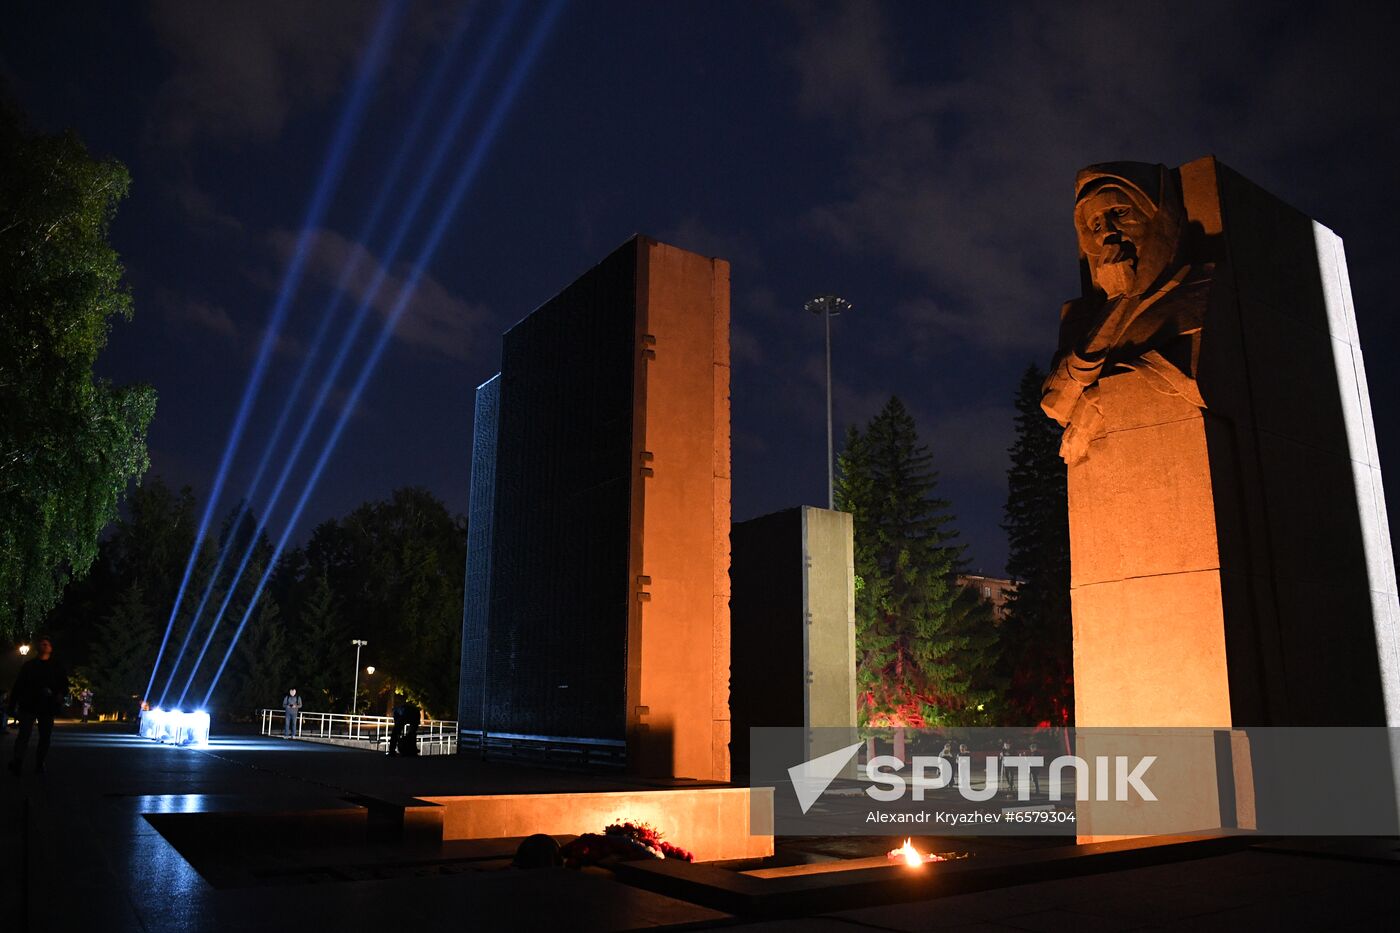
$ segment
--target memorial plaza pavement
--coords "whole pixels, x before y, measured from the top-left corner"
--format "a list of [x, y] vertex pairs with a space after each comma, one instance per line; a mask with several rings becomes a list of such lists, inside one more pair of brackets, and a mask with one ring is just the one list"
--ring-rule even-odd
[[[1392, 915], [1400, 866], [1400, 842], [1386, 839], [1304, 844], [1291, 851], [1240, 846], [1203, 857], [1045, 881], [1032, 866], [993, 889], [910, 903], [873, 904], [848, 910], [757, 921], [631, 886], [600, 870], [510, 870], [511, 842], [365, 843], [362, 837], [219, 838], [224, 828], [181, 829], [180, 813], [356, 810], [349, 798], [401, 799], [410, 794], [611, 789], [639, 786], [622, 779], [483, 764], [467, 756], [392, 760], [370, 752], [248, 735], [219, 735], [204, 749], [166, 747], [139, 739], [125, 726], [61, 724], [57, 730], [48, 774], [7, 778], [0, 786], [0, 899], [7, 929], [55, 931], [204, 931], [493, 930], [606, 930], [731, 927], [753, 930], [1135, 930], [1375, 929]], [[967, 850], [969, 840], [943, 840]]]

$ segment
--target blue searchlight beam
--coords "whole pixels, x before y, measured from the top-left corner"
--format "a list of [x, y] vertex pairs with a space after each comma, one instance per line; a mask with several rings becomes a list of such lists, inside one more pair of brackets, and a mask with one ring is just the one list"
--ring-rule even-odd
[[202, 705], [207, 705], [248, 622], [259, 598], [355, 407], [400, 318], [410, 302], [418, 284], [456, 211], [484, 161], [485, 156], [564, 4], [564, 0], [551, 0], [531, 33], [524, 50], [512, 69], [468, 157], [444, 200], [433, 225], [358, 378], [352, 389], [312, 470], [283, 532], [204, 697]]
[[[245, 552], [218, 613], [214, 619], [184, 687], [184, 696], [188, 693], [226, 611], [229, 601], [256, 547], [257, 537], [286, 485], [316, 422], [336, 384], [337, 379], [395, 259], [449, 154], [470, 108], [480, 91], [518, 12], [518, 6], [512, 5], [491, 31], [484, 54], [480, 56], [437, 141], [407, 206], [400, 217], [375, 276], [360, 302], [289, 454], [284, 457], [284, 465], [265, 508], [263, 518]], [[260, 584], [248, 606], [252, 609], [262, 589]], [[282, 551], [278, 547], [270, 559], [270, 569]]]
[[[158, 703], [164, 705], [222, 571], [234, 547], [236, 532], [250, 511], [251, 503], [272, 460], [272, 456], [296, 406], [296, 402], [312, 370], [349, 286], [364, 257], [358, 250], [344, 266], [325, 306], [305, 359], [284, 404], [232, 527], [234, 531], [222, 549], [161, 692]], [[468, 8], [459, 18], [407, 130], [401, 136], [402, 141], [357, 238], [356, 243], [367, 242], [377, 229], [397, 184], [417, 143], [473, 17], [474, 8]], [[246, 552], [215, 618], [221, 618], [256, 544], [258, 536], [268, 519], [265, 514], [254, 530]], [[177, 706], [185, 699], [183, 692]], [[187, 680], [184, 693], [190, 688]]]
[[324, 158], [321, 174], [313, 193], [292, 258], [285, 273], [270, 314], [268, 324], [238, 410], [200, 522], [145, 693], [148, 698], [152, 689], [197, 558], [270, 358], [292, 299], [298, 287], [316, 230], [342, 173], [351, 142], [358, 132], [374, 79], [397, 27], [403, 5], [399, 0], [387, 0], [375, 25], [370, 44], [340, 118], [340, 123]]

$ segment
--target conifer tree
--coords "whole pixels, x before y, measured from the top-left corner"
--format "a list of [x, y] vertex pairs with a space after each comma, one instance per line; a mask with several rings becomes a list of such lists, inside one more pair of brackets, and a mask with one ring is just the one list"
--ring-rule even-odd
[[338, 701], [348, 693], [344, 688], [349, 686], [349, 665], [337, 663], [348, 656], [345, 651], [349, 644], [350, 636], [341, 613], [341, 604], [325, 574], [318, 576], [301, 609], [298, 630], [302, 650], [297, 665], [299, 682], [287, 686], [298, 686], [309, 710], [339, 711]]
[[950, 502], [935, 496], [937, 477], [928, 448], [920, 443], [914, 422], [901, 400], [893, 397], [863, 431], [851, 428], [839, 461], [838, 507], [853, 514], [856, 564], [857, 669], [861, 722], [874, 725], [909, 726], [971, 724], [988, 721], [995, 698], [993, 669], [997, 638], [989, 607], [972, 591], [957, 584], [956, 575], [964, 568], [963, 545], [957, 545]]
[[237, 661], [237, 676], [230, 678], [238, 685], [233, 695], [235, 710], [244, 715], [255, 715], [257, 710], [264, 708], [276, 708], [288, 687], [296, 685], [286, 683], [291, 660], [288, 656], [286, 635], [277, 603], [265, 594], [260, 599], [256, 613], [238, 644], [235, 654]]
[[132, 711], [139, 703], [139, 696], [144, 689], [154, 656], [155, 625], [153, 612], [146, 606], [142, 586], [133, 582], [122, 591], [109, 614], [97, 628], [88, 664], [80, 672], [92, 686], [99, 709], [108, 709]]
[[1016, 439], [1012, 447], [1004, 527], [1009, 537], [1008, 573], [1017, 581], [1002, 628], [1004, 647], [1001, 670], [1008, 683], [1008, 712], [1001, 718], [1004, 725], [1073, 724], [1073, 670], [1071, 617], [1069, 597], [1070, 565], [1065, 464], [1059, 455], [1060, 428], [1040, 410], [1041, 388], [1046, 374], [1033, 364], [1022, 377], [1015, 402]]

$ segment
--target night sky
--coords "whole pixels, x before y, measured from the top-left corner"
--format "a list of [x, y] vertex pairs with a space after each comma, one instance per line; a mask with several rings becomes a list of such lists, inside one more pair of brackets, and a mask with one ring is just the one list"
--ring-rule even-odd
[[[864, 422], [895, 392], [914, 411], [953, 504], [973, 568], [1000, 574], [1007, 549], [1000, 526], [1015, 385], [1029, 362], [1049, 363], [1061, 302], [1079, 291], [1071, 211], [1075, 170], [1088, 163], [1130, 158], [1176, 165], [1210, 153], [1345, 238], [1392, 516], [1400, 517], [1400, 327], [1392, 294], [1400, 203], [1395, 176], [1400, 140], [1396, 21], [1377, 4], [819, 4], [574, 0], [564, 11], [514, 102], [299, 525], [297, 541], [316, 523], [405, 484], [421, 484], [465, 512], [474, 388], [498, 369], [500, 333], [636, 232], [733, 262], [734, 518], [825, 500], [821, 325], [802, 303], [832, 290], [856, 305], [834, 324], [837, 427]], [[206, 495], [332, 132], [379, 6], [349, 1], [8, 4], [0, 24], [0, 76], [39, 130], [75, 129], [93, 151], [124, 161], [134, 179], [112, 232], [135, 297], [135, 320], [115, 327], [98, 371], [120, 382], [149, 381], [161, 396], [149, 437], [153, 474]], [[302, 360], [342, 258], [363, 247], [377, 269], [385, 236], [354, 239], [459, 11], [451, 5], [414, 4], [382, 72], [225, 493], [226, 508], [236, 501]], [[463, 84], [505, 4], [482, 3], [451, 73], [454, 88]], [[527, 4], [488, 83], [492, 99], [544, 3]], [[458, 153], [478, 140], [485, 104], [469, 115]], [[401, 282], [417, 241], [388, 272]]]

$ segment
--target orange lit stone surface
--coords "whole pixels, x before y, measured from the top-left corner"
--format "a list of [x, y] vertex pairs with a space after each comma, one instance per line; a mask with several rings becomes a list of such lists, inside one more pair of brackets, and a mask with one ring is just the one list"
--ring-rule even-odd
[[1184, 401], [1156, 393], [1138, 378], [1110, 377], [1100, 383], [1109, 429], [1093, 446], [1091, 455], [1068, 470], [1071, 541], [1071, 592], [1074, 632], [1076, 725], [1082, 726], [1217, 726], [1231, 723], [1219, 562], [1203, 415]]
[[443, 840], [515, 837], [541, 833], [553, 835], [599, 833], [609, 824], [628, 821], [648, 823], [659, 830], [665, 839], [692, 852], [698, 861], [759, 858], [774, 854], [772, 832], [751, 833], [750, 818], [753, 794], [763, 797], [761, 811], [771, 812], [772, 788], [713, 788], [581, 793], [420, 797], [444, 808], [442, 824]]
[[[1066, 306], [1060, 354], [1046, 392], [1046, 411], [1078, 430], [1075, 447], [1067, 447], [1077, 726], [1400, 725], [1400, 612], [1364, 368], [1341, 242], [1337, 236], [1209, 157], [1164, 174], [1163, 190], [1179, 190], [1179, 249], [1156, 286], [1114, 301], [1093, 290]], [[1122, 175], [1124, 190], [1152, 175], [1151, 167], [1119, 162], [1081, 172], [1081, 179]], [[1080, 229], [1080, 244], [1114, 256], [1116, 236]], [[1107, 336], [1100, 321], [1130, 321], [1133, 301], [1151, 309]], [[1136, 249], [1166, 255], [1149, 228]], [[1180, 268], [1179, 287], [1161, 286]]]
[[[1068, 476], [1077, 727], [1112, 728], [1113, 734], [1080, 734], [1081, 753], [1095, 755], [1118, 744], [1150, 750], [1152, 727], [1204, 727], [1194, 739], [1183, 733], [1182, 768], [1161, 768], [1158, 778], [1179, 803], [1174, 813], [1144, 812], [1126, 832], [1182, 832], [1228, 826], [1247, 827], [1293, 802], [1255, 796], [1247, 737], [1234, 726], [1400, 725], [1400, 609], [1364, 367], [1341, 241], [1336, 235], [1212, 159], [1206, 157], [1173, 170], [1136, 163], [1113, 163], [1081, 171], [1076, 215], [1086, 293], [1063, 310], [1061, 344], [1043, 401], [1046, 412], [1067, 426], [1063, 447]], [[1151, 284], [1124, 271], [1124, 255], [1169, 260]], [[1094, 806], [1081, 807], [1080, 836], [1094, 838]], [[1120, 811], [1113, 832], [1125, 833]]]
[[637, 478], [633, 485], [631, 565], [636, 586], [629, 622], [628, 720], [630, 761], [640, 773], [717, 780], [729, 779], [729, 602], [730, 456], [729, 263], [639, 238], [636, 381], [633, 434]]
[[487, 757], [552, 756], [654, 776], [725, 782], [729, 777], [729, 529], [730, 525], [729, 268], [726, 263], [635, 236], [507, 331], [502, 342], [502, 373], [478, 390], [478, 422], [473, 446], [472, 533], [469, 541], [460, 702], [463, 747], [483, 748]]

